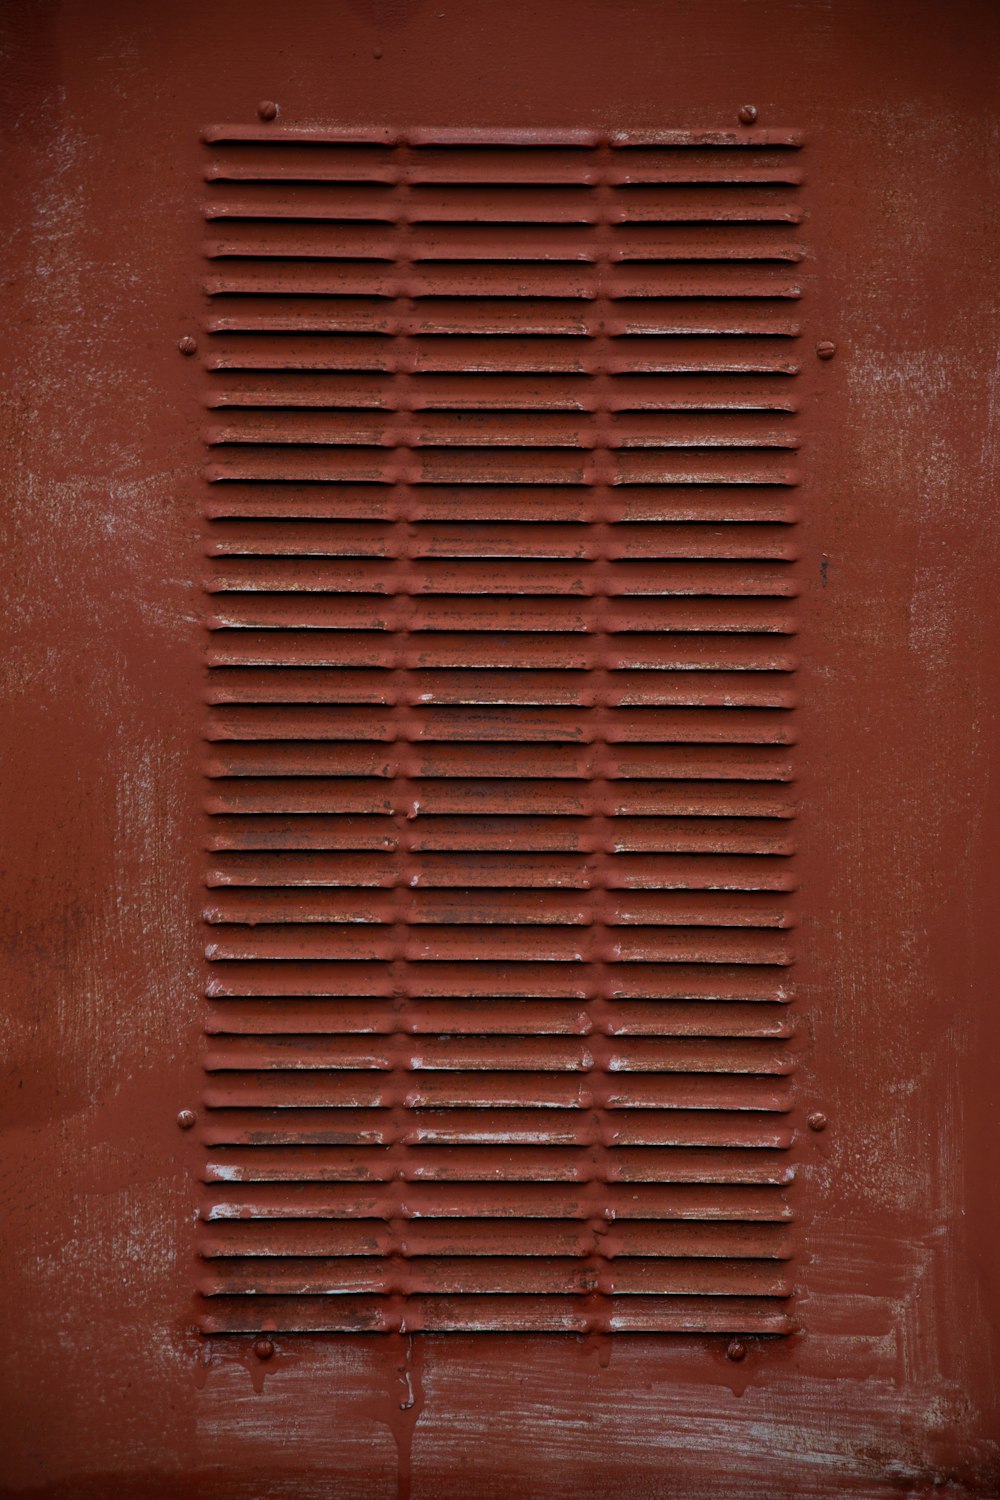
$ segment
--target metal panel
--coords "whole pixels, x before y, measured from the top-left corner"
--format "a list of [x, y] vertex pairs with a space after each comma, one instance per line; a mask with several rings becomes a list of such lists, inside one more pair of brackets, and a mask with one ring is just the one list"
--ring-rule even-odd
[[[998, 9], [984, 0], [716, 0], [710, 5], [518, 0], [456, 7], [413, 0], [184, 0], [145, 10], [118, 0], [8, 0], [3, 8], [8, 586], [3, 673], [12, 711], [5, 743], [3, 1205], [6, 1355], [0, 1363], [0, 1491], [43, 1499], [343, 1500], [529, 1500], [830, 1500], [998, 1493], [996, 984], [998, 644], [995, 370]], [[606, 1221], [604, 1271], [745, 1278], [728, 1294], [707, 1279], [614, 1292], [624, 1308], [783, 1308], [795, 1330], [600, 1331], [608, 1306], [543, 1278], [585, 1272], [594, 1241], [573, 1174], [594, 1144], [628, 1168], [600, 1202], [647, 1207]], [[484, 1111], [470, 1095], [408, 1111], [438, 1133], [399, 1147], [438, 1172], [403, 1187], [437, 1213], [402, 1221], [409, 1258], [377, 1217], [317, 1214], [385, 1187], [329, 1174], [394, 1149], [373, 1137], [392, 1109], [328, 1091], [400, 1082], [511, 1090], [511, 1103]], [[609, 1051], [648, 1065], [604, 1074], [646, 1102], [603, 1114], [629, 1137], [591, 1139], [592, 1111], [518, 1102], [519, 1079], [576, 1095], [593, 994], [556, 986], [609, 911], [631, 912], [586, 960], [641, 979], [640, 992], [608, 999]], [[492, 1311], [547, 1298], [594, 1331], [410, 1331], [418, 1302], [466, 1316], [469, 1304], [433, 1278], [487, 1266]], [[204, 1334], [201, 1320], [260, 1303], [245, 1287], [262, 1263], [285, 1312], [364, 1300], [386, 1313], [381, 1334], [268, 1327]], [[405, 956], [201, 961], [203, 939], [241, 935], [408, 937]], [[691, 994], [686, 979], [756, 966], [702, 961], [720, 942], [788, 945], [793, 1000]], [[625, 794], [672, 786], [699, 806], [647, 803], [613, 858], [563, 836], [595, 810], [590, 785]], [[437, 835], [407, 854], [423, 885], [375, 884], [398, 865], [364, 809], [324, 810], [322, 798], [359, 780], [385, 787], [388, 823]], [[341, 774], [353, 755], [401, 767], [440, 796], [536, 797], [516, 815], [459, 805], [400, 821], [397, 777]], [[391, 964], [435, 981], [406, 1002], [423, 1029], [392, 1040], [385, 997], [346, 980]], [[207, 763], [210, 796], [280, 781], [316, 811], [204, 813]], [[595, 161], [608, 165], [599, 192], [636, 210], [613, 234], [636, 258], [591, 261]], [[532, 994], [499, 995], [475, 943], [531, 945]], [[470, 1230], [471, 1151], [519, 1211]], [[323, 921], [203, 923], [203, 907], [277, 900]], [[794, 1184], [693, 1180], [695, 1162], [795, 1165]], [[425, 162], [401, 284], [398, 160]], [[199, 1220], [196, 1213], [246, 1190], [301, 1217]], [[373, 355], [401, 344], [422, 357], [408, 384], [426, 403], [401, 414], [392, 370]], [[255, 607], [260, 623], [211, 631], [231, 658], [206, 661], [205, 613]], [[250, 964], [267, 992], [204, 998], [206, 979]], [[609, 954], [653, 939], [704, 945], [686, 962]], [[720, 1088], [791, 1098], [794, 1111], [720, 1109]], [[280, 834], [277, 849], [202, 847], [221, 827]], [[400, 711], [379, 698], [397, 670], [433, 696]], [[518, 631], [491, 585], [514, 564], [521, 583]], [[487, 725], [502, 775], [465, 774]], [[325, 215], [339, 192], [354, 218], [275, 216], [275, 199]], [[461, 700], [474, 608], [479, 704]], [[629, 574], [656, 592], [604, 595], [587, 583]], [[291, 1110], [261, 1102], [282, 1079], [311, 1095]], [[202, 1183], [209, 1161], [272, 1180]], [[201, 592], [211, 574], [280, 587]], [[385, 434], [433, 479], [397, 473]], [[794, 1024], [794, 1037], [746, 1033], [769, 1014]], [[790, 767], [795, 780], [749, 780], [751, 762]], [[624, 1180], [651, 1160], [673, 1164], [671, 1180]], [[246, 471], [204, 483], [205, 435], [215, 461]], [[387, 1296], [386, 1266], [430, 1288]], [[707, 901], [749, 925], [694, 922]], [[347, 921], [447, 911], [465, 921]], [[276, 779], [249, 773], [270, 754], [292, 756]], [[317, 970], [344, 980], [344, 994], [310, 991]], [[289, 171], [270, 183], [252, 175], [277, 154]], [[738, 1072], [752, 1054], [795, 1073]], [[769, 906], [795, 915], [795, 928], [760, 925]], [[265, 210], [203, 219], [203, 203]], [[320, 1067], [270, 1067], [292, 1048]], [[275, 516], [275, 490], [294, 494], [297, 513]], [[744, 1217], [707, 1218], [723, 1195]], [[794, 718], [795, 744], [764, 732]], [[798, 594], [761, 591], [789, 574]]]
[[[209, 409], [210, 700], [209, 1082], [202, 1326], [207, 1332], [484, 1330], [788, 1332], [790, 1121], [793, 802], [797, 305], [799, 138], [774, 130], [571, 140], [537, 132], [415, 133], [389, 143], [276, 126], [208, 129]], [[704, 222], [716, 236], [691, 260], [691, 227]]]

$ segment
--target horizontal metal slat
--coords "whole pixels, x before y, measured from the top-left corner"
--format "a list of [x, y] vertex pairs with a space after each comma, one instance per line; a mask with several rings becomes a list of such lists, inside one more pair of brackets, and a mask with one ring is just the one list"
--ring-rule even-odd
[[[530, 1294], [585, 1295], [595, 1289], [597, 1278], [593, 1267], [580, 1259], [537, 1256], [524, 1263], [505, 1258], [447, 1256], [408, 1258], [403, 1274], [408, 1294], [441, 1293], [453, 1295]], [[782, 1262], [742, 1260], [738, 1261], [631, 1257], [613, 1261], [600, 1275], [604, 1295], [631, 1295], [714, 1297], [734, 1296], [789, 1297], [792, 1281]], [[203, 1296], [322, 1296], [335, 1287], [337, 1295], [361, 1292], [390, 1295], [400, 1274], [395, 1268], [358, 1257], [317, 1261], [309, 1259], [216, 1261], [198, 1277], [198, 1289]]]
[[[203, 1064], [209, 1073], [266, 1069], [404, 1071], [485, 1072], [587, 1072], [599, 1064], [606, 1073], [706, 1073], [785, 1076], [791, 1069], [791, 1057], [781, 1038], [683, 1037], [532, 1034], [530, 1026], [524, 1034], [504, 1033], [482, 1036], [459, 1032], [433, 1036], [425, 1033], [328, 1035], [310, 1033], [255, 1036], [215, 1034]], [[616, 1078], [614, 1087], [626, 1090], [631, 1086]], [[475, 1085], [489, 1090], [487, 1081]], [[512, 1087], [506, 1080], [499, 1087]]]
[[[484, 633], [592, 632], [597, 625], [609, 635], [653, 634], [640, 644], [646, 649], [624, 658], [623, 665], [680, 668], [692, 660], [723, 668], [738, 662], [738, 650], [727, 642], [714, 648], [710, 642], [666, 644], [654, 638], [657, 632], [794, 635], [798, 623], [780, 593], [781, 579], [767, 580], [774, 592], [756, 597], [657, 594], [650, 582], [649, 593], [611, 596], [598, 619], [589, 594], [570, 592], [574, 578], [526, 576], [526, 585], [562, 584], [566, 593], [522, 592], [505, 595], [482, 593], [425, 594], [392, 596], [351, 593], [233, 591], [214, 595], [209, 623], [211, 629], [269, 631], [274, 632], [396, 630], [434, 633], [440, 639], [409, 644], [414, 665], [476, 665], [477, 641], [463, 658], [461, 652], [434, 654], [442, 636], [474, 636]], [[296, 642], [283, 635], [269, 637], [272, 653], [291, 664], [328, 659], [320, 654], [328, 642], [319, 639], [297, 657], [292, 653]], [[751, 661], [765, 667], [792, 665], [792, 657], [776, 648], [767, 656], [758, 648]], [[521, 570], [512, 577], [494, 569], [488, 581], [499, 587], [516, 586]], [[613, 671], [617, 663], [612, 644], [604, 664]], [[483, 665], [503, 664], [486, 656]]]
[[[524, 1223], [509, 1220], [459, 1221], [409, 1220], [398, 1241], [381, 1221], [294, 1220], [281, 1222], [225, 1221], [214, 1224], [201, 1239], [200, 1251], [206, 1259], [246, 1257], [364, 1256], [390, 1253], [398, 1242], [406, 1255], [505, 1255], [516, 1256], [587, 1255], [594, 1244], [592, 1229], [571, 1221], [533, 1219]], [[621, 1221], [608, 1225], [601, 1241], [602, 1252], [609, 1260], [621, 1255], [788, 1260], [792, 1254], [792, 1240], [787, 1226], [778, 1223], [682, 1221]]]
[[372, 708], [367, 704], [307, 706], [306, 707], [261, 705], [220, 707], [213, 710], [205, 728], [205, 736], [211, 742], [243, 741], [255, 744], [272, 740], [314, 740], [352, 742], [367, 741], [386, 742], [395, 741], [398, 734], [397, 726], [381, 707]]
[[[441, 925], [416, 927], [408, 933], [400, 956], [409, 961], [490, 961], [566, 963], [599, 961], [606, 954], [606, 962], [699, 963], [788, 965], [794, 954], [788, 940], [767, 930], [681, 926], [666, 928], [647, 927], [623, 929], [607, 936], [592, 929], [495, 925], [483, 930]], [[215, 927], [206, 946], [206, 957], [218, 960], [329, 960], [388, 959], [397, 955], [399, 947], [391, 933], [373, 924], [279, 926], [262, 924], [250, 927], [236, 925]]]
[[224, 297], [234, 294], [267, 296], [478, 297], [574, 297], [593, 299], [599, 294], [611, 300], [641, 297], [799, 297], [802, 280], [783, 262], [759, 262], [736, 269], [724, 262], [700, 261], [619, 262], [598, 272], [591, 262], [556, 261], [527, 263], [513, 277], [508, 266], [483, 260], [397, 262], [361, 259], [339, 261], [247, 256], [216, 265], [202, 286], [209, 297]]
[[396, 886], [401, 877], [395, 862], [385, 853], [359, 853], [340, 850], [335, 853], [303, 851], [280, 847], [276, 850], [219, 853], [212, 861], [204, 880], [209, 889], [236, 887], [268, 888], [272, 887], [349, 887], [359, 889], [384, 889]]
[[[266, 1070], [255, 1073], [236, 1070], [217, 1073], [206, 1087], [205, 1102], [209, 1110], [252, 1106], [290, 1109], [390, 1107], [400, 1101], [407, 1109], [481, 1109], [485, 1111], [533, 1108], [557, 1110], [594, 1109], [596, 1099], [587, 1074], [497, 1072], [490, 1074], [451, 1072], [408, 1074], [405, 1094], [392, 1084], [391, 1074], [352, 1071]], [[792, 1105], [786, 1079], [775, 1077], [711, 1073], [651, 1074], [620, 1076], [602, 1086], [601, 1103], [604, 1109], [696, 1109], [788, 1112]]]
[[405, 130], [387, 126], [312, 124], [282, 124], [215, 123], [204, 128], [201, 139], [207, 143], [236, 142], [363, 144], [418, 147], [445, 146], [464, 148], [519, 147], [527, 153], [554, 147], [596, 147], [604, 141], [614, 149], [656, 146], [692, 147], [735, 147], [740, 150], [764, 147], [798, 147], [803, 142], [800, 131], [770, 127], [700, 130], [650, 128], [613, 130], [606, 138], [592, 129], [581, 127], [541, 128], [533, 126], [487, 126], [411, 127]]
[[606, 856], [585, 853], [486, 851], [475, 848], [471, 859], [458, 852], [419, 854], [404, 870], [387, 854], [309, 851], [281, 848], [275, 850], [220, 852], [205, 875], [208, 888], [389, 888], [404, 884], [414, 890], [493, 889], [547, 891], [555, 890], [722, 891], [791, 891], [796, 879], [787, 859], [765, 855], [632, 855], [614, 852]]
[[636, 298], [605, 303], [601, 315], [591, 309], [591, 300], [576, 298], [428, 297], [410, 298], [404, 306], [385, 298], [347, 295], [346, 291], [336, 296], [299, 294], [294, 296], [231, 293], [214, 299], [206, 325], [209, 333], [389, 335], [394, 337], [441, 336], [580, 337], [638, 335], [663, 336], [729, 335], [794, 337], [801, 331], [797, 319], [781, 299], [669, 298]]
[[[796, 810], [793, 798], [785, 786], [751, 782], [673, 781], [609, 783], [607, 817], [682, 817], [791, 818]], [[394, 814], [393, 788], [382, 778], [257, 778], [253, 779], [223, 778], [213, 783], [205, 804], [209, 813], [245, 813]], [[484, 777], [473, 780], [423, 779], [411, 794], [410, 808], [413, 818], [462, 815], [588, 817], [594, 811], [589, 789], [585, 783], [524, 779], [519, 782], [515, 799], [507, 780]]]
[[243, 742], [259, 745], [271, 741], [407, 741], [418, 755], [428, 753], [427, 744], [458, 745], [467, 743], [565, 745], [606, 744], [612, 756], [628, 757], [630, 750], [609, 748], [639, 745], [660, 748], [683, 745], [786, 745], [794, 742], [795, 731], [786, 712], [772, 709], [623, 707], [606, 709], [589, 724], [582, 723], [576, 707], [488, 702], [484, 704], [407, 705], [407, 719], [393, 723], [381, 710], [367, 705], [311, 704], [257, 704], [221, 705], [213, 710], [204, 731], [210, 743]]
[[[553, 1110], [542, 1108], [507, 1108], [497, 1117], [476, 1108], [410, 1110], [403, 1128], [398, 1127], [398, 1115], [386, 1106], [362, 1108], [236, 1108], [213, 1111], [199, 1129], [206, 1146], [423, 1146], [585, 1146], [593, 1151], [594, 1129], [592, 1116], [581, 1110]], [[739, 1150], [787, 1150], [794, 1140], [794, 1130], [784, 1115], [741, 1111], [619, 1109], [606, 1114], [601, 1123], [601, 1142], [612, 1146], [733, 1148]]]
[[[714, 1184], [607, 1184], [601, 1215], [609, 1224], [635, 1221], [658, 1222], [667, 1221], [783, 1223], [791, 1217], [783, 1191], [773, 1186]], [[593, 1198], [586, 1186], [555, 1184], [481, 1184], [473, 1194], [466, 1184], [410, 1184], [393, 1217], [405, 1222], [425, 1220], [587, 1220], [594, 1216]], [[384, 1193], [368, 1184], [251, 1184], [221, 1189], [203, 1216], [208, 1224], [261, 1221], [367, 1219], [378, 1217]]]
[[[210, 520], [226, 517], [398, 520], [399, 492], [391, 485], [379, 482], [348, 483], [221, 480], [217, 476], [206, 496], [204, 510]], [[668, 485], [598, 488], [601, 510], [608, 523], [686, 521], [711, 522], [793, 522], [799, 517], [793, 494], [781, 486]], [[588, 486], [502, 485], [422, 486], [407, 493], [408, 513], [413, 520], [554, 522], [559, 521], [590, 521], [595, 511], [594, 489]]]
[[[331, 1182], [412, 1183], [466, 1183], [473, 1198], [480, 1183], [559, 1182], [585, 1183], [594, 1180], [594, 1150], [586, 1145], [477, 1145], [407, 1145], [405, 1166], [400, 1167], [382, 1145], [336, 1146], [261, 1145], [218, 1147], [210, 1152], [201, 1176], [205, 1184]], [[601, 1150], [601, 1181], [629, 1183], [687, 1182], [785, 1185], [792, 1173], [781, 1152], [751, 1148], [610, 1147]]]
[[642, 1332], [711, 1332], [787, 1334], [796, 1326], [780, 1302], [769, 1304], [767, 1299], [650, 1296], [606, 1299], [599, 1309], [584, 1309], [568, 1297], [503, 1295], [454, 1297], [415, 1294], [406, 1299], [405, 1312], [397, 1312], [392, 1305], [376, 1297], [360, 1295], [337, 1297], [238, 1297], [214, 1300], [199, 1322], [203, 1333], [263, 1332], [366, 1332], [460, 1330], [475, 1332], [557, 1332], [581, 1334], [598, 1330]]
[[[589, 187], [570, 184], [489, 183], [431, 183], [412, 181], [406, 186], [406, 223], [590, 225], [601, 221], [602, 206]], [[735, 193], [727, 182], [688, 180], [663, 185], [635, 182], [620, 185], [605, 212], [605, 223], [723, 223], [798, 224], [802, 216], [787, 183], [775, 180], [751, 182]], [[400, 196], [393, 185], [376, 182], [343, 181], [329, 186], [306, 181], [259, 182], [248, 179], [233, 182], [218, 178], [213, 182], [214, 194], [203, 207], [205, 220], [236, 219], [397, 222], [401, 215]]]
[[[392, 524], [379, 522], [227, 519], [215, 521], [208, 531], [205, 551], [208, 556], [315, 557], [399, 557], [400, 539]], [[796, 556], [796, 543], [787, 525], [749, 523], [712, 526], [686, 523], [616, 523], [604, 533], [603, 556], [607, 559], [647, 560], [664, 558], [790, 560]], [[585, 524], [569, 524], [423, 521], [410, 523], [407, 552], [411, 558], [471, 557], [595, 558], [595, 545]]]
[[[445, 744], [424, 741], [386, 746], [351, 741], [260, 742], [238, 741], [220, 742], [205, 762], [205, 774], [211, 778], [246, 777], [371, 777], [417, 781], [448, 778], [470, 782], [485, 777], [515, 781], [530, 779], [559, 781], [604, 778], [611, 782], [642, 780], [657, 781], [691, 780], [789, 782], [795, 774], [787, 750], [754, 743], [734, 745], [663, 744], [579, 746], [555, 743], [519, 743], [499, 738], [494, 742], [484, 729], [476, 739]], [[614, 788], [611, 796], [627, 795]]]
[[[556, 711], [565, 707], [590, 708], [597, 697], [593, 682], [582, 669], [535, 666], [501, 668], [412, 669], [403, 688], [391, 674], [395, 654], [386, 649], [381, 669], [277, 666], [214, 667], [205, 694], [208, 704], [224, 707], [327, 705], [333, 708], [352, 705], [402, 703], [432, 710], [497, 706]], [[611, 715], [619, 709], [644, 713], [675, 709], [787, 710], [796, 699], [786, 676], [777, 672], [660, 671], [627, 672], [620, 669], [605, 679], [605, 700]]]
[[[575, 335], [415, 335], [409, 338], [404, 373], [563, 374], [651, 375], [678, 374], [791, 375], [800, 368], [791, 335], [718, 334], [619, 335], [603, 351], [591, 340]], [[215, 335], [205, 361], [209, 371], [395, 371], [401, 354], [390, 334], [335, 334], [226, 332]], [[281, 478], [310, 477], [287, 472]]]
[[[391, 814], [331, 815], [313, 812], [307, 815], [225, 814], [215, 813], [206, 846], [213, 850], [300, 851], [354, 849], [396, 850], [399, 846], [399, 829]], [[623, 855], [716, 854], [791, 855], [793, 847], [788, 826], [779, 820], [719, 816], [623, 818], [615, 822], [610, 852]], [[547, 851], [596, 853], [601, 844], [585, 816], [564, 818], [513, 814], [500, 819], [459, 816], [415, 820], [408, 840], [413, 851], [504, 853]]]
[[[346, 923], [391, 925], [403, 921], [410, 924], [557, 926], [590, 925], [599, 922], [608, 926], [786, 928], [795, 924], [783, 893], [752, 893], [655, 891], [577, 892], [562, 890], [479, 888], [472, 883], [459, 889], [356, 890], [330, 889], [321, 890], [232, 888], [219, 890], [203, 909], [203, 918], [210, 924], [332, 925]], [[476, 882], [476, 870], [467, 869], [468, 882]]]
[[[411, 227], [406, 240], [407, 260], [412, 264], [477, 261], [514, 267], [547, 262], [594, 263], [599, 259], [612, 265], [634, 262], [725, 262], [755, 266], [763, 262], [797, 264], [807, 255], [795, 224], [785, 222], [632, 224], [604, 229], [578, 224], [510, 224], [497, 222], [474, 225], [426, 223]], [[204, 253], [211, 260], [240, 257], [396, 261], [401, 253], [397, 226], [386, 223], [291, 220], [270, 222], [253, 218], [215, 220], [208, 225]]]
[[463, 557], [423, 557], [406, 559], [401, 572], [378, 558], [228, 557], [216, 559], [207, 585], [209, 592], [300, 593], [353, 593], [400, 596], [443, 595], [483, 596], [559, 595], [616, 599], [641, 595], [736, 598], [793, 597], [798, 591], [798, 581], [782, 561], [735, 559], [616, 559], [600, 565], [581, 565], [581, 559], [522, 558], [511, 572], [496, 568], [494, 561]]
[[[410, 1110], [401, 1130], [397, 1114], [384, 1105], [365, 1108], [235, 1108], [213, 1111], [200, 1126], [201, 1139], [210, 1147], [232, 1145], [285, 1147], [291, 1145], [336, 1146], [436, 1145], [441, 1146], [586, 1146], [593, 1150], [594, 1128], [592, 1115], [581, 1110], [534, 1108], [506, 1108], [496, 1117], [480, 1109]], [[740, 1111], [619, 1109], [607, 1112], [601, 1122], [601, 1142], [610, 1145], [654, 1147], [726, 1147], [741, 1150], [788, 1150], [794, 1139], [794, 1130], [782, 1114]]]
[[[526, 997], [592, 999], [599, 995], [618, 1000], [696, 999], [783, 1002], [791, 998], [792, 988], [785, 969], [775, 965], [634, 963], [611, 965], [597, 976], [586, 963], [561, 965], [504, 959], [496, 961], [423, 961], [410, 972], [404, 993], [420, 999]], [[318, 961], [217, 961], [208, 974], [205, 992], [212, 999], [227, 997], [388, 996], [399, 992], [400, 985], [388, 962], [355, 959]]]
[[[205, 169], [206, 181], [311, 182], [382, 182], [536, 185], [593, 184], [599, 175], [593, 151], [581, 143], [532, 147], [504, 144], [413, 146], [402, 163], [394, 149], [384, 145], [282, 138], [276, 133], [249, 141], [229, 141], [214, 151]], [[604, 165], [603, 178], [612, 183], [639, 182], [678, 183], [799, 183], [802, 174], [793, 151], [760, 145], [733, 151], [730, 144], [694, 147], [669, 143], [618, 148]]]
[[[642, 448], [659, 449], [796, 449], [799, 444], [798, 434], [786, 425], [781, 415], [719, 411], [686, 413], [647, 411], [604, 416], [599, 431], [575, 415], [549, 411], [492, 414], [476, 410], [398, 414], [378, 412], [250, 409], [232, 409], [225, 422], [210, 426], [204, 437], [211, 445], [313, 445], [326, 448], [406, 445], [416, 448], [592, 448], [598, 440], [612, 449]], [[479, 455], [478, 462], [494, 462], [492, 455]]]
[[[414, 484], [573, 485], [588, 483], [597, 476], [592, 449], [528, 448], [523, 447], [478, 449], [361, 447], [280, 447], [232, 444], [212, 450], [214, 460], [204, 471], [209, 481], [284, 480], [330, 483]], [[783, 448], [612, 449], [607, 452], [608, 482], [614, 485], [797, 485], [798, 470]]]
[[604, 1000], [598, 1020], [584, 999], [527, 997], [431, 998], [420, 995], [414, 1001], [376, 996], [359, 997], [241, 998], [236, 1006], [221, 998], [209, 1008], [204, 1026], [207, 1035], [234, 1036], [375, 1034], [385, 1036], [413, 1036], [567, 1035], [584, 1038], [599, 1031], [608, 1037], [789, 1038], [796, 1030], [784, 1002], [760, 1000]]
[[[610, 702], [619, 683], [623, 701], [642, 701], [642, 689], [657, 703], [656, 683], [662, 683], [666, 702], [680, 672], [692, 682], [691, 673], [780, 674], [792, 672], [796, 662], [789, 643], [752, 631], [677, 634], [667, 649], [660, 633], [620, 631], [598, 643], [586, 636], [553, 629], [542, 631], [436, 631], [396, 642], [382, 626], [370, 620], [357, 627], [227, 626], [217, 621], [205, 655], [210, 667], [391, 668], [415, 673], [416, 686], [423, 680], [420, 674], [436, 670], [516, 669], [524, 672], [555, 669], [582, 672], [600, 664], [606, 671]], [[347, 689], [358, 683], [368, 695], [376, 679], [372, 674], [344, 672], [340, 680]], [[344, 701], [387, 701], [380, 692], [372, 696], [347, 697]], [[748, 688], [759, 678], [747, 675], [741, 678]], [[681, 618], [691, 619], [689, 604]]]

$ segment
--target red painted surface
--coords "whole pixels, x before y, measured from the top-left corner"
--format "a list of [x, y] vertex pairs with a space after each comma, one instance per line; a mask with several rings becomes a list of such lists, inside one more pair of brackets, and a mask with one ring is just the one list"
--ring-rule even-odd
[[[9, 6], [4, 19], [11, 290], [9, 505], [16, 590], [9, 613], [8, 857], [10, 1070], [3, 1096], [8, 1303], [1, 1480], [10, 1494], [297, 1496], [803, 1496], [997, 1493], [994, 1012], [997, 807], [991, 774], [997, 733], [995, 250], [996, 15], [988, 4], [617, 6], [594, 3], [449, 9], [437, 4], [174, 7], [154, 18], [122, 5]], [[204, 126], [252, 119], [259, 100], [277, 100], [276, 128], [417, 130], [664, 131], [801, 130], [807, 255], [800, 319], [797, 658], [796, 1124], [793, 1335], [716, 1334], [289, 1334], [199, 1335], [197, 1185], [204, 1164], [202, 945], [204, 668], [199, 527], [205, 378], [177, 341], [204, 338]]]

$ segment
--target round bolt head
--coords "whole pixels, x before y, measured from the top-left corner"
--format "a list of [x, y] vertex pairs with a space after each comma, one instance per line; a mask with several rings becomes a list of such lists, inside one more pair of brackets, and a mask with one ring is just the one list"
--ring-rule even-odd
[[265, 1361], [270, 1360], [276, 1352], [274, 1343], [270, 1338], [260, 1337], [255, 1340], [253, 1347], [253, 1351], [258, 1360]]
[[189, 357], [197, 352], [197, 341], [190, 335], [185, 335], [178, 340], [177, 347], [180, 352]]
[[821, 1112], [812, 1112], [808, 1117], [807, 1122], [810, 1128], [816, 1132], [821, 1132], [826, 1129], [828, 1122], [827, 1116]]
[[832, 341], [824, 340], [817, 343], [816, 350], [817, 357], [824, 360], [828, 360], [833, 358], [836, 351], [836, 346]]
[[176, 1123], [182, 1130], [189, 1130], [195, 1125], [197, 1117], [195, 1113], [189, 1109], [183, 1109], [178, 1113]]
[[276, 102], [268, 100], [263, 100], [258, 104], [257, 109], [259, 118], [263, 121], [272, 121], [277, 117], [279, 110]]
[[758, 110], [756, 106], [751, 104], [743, 104], [739, 110], [739, 119], [741, 123], [748, 125], [753, 124], [758, 119]]
[[727, 1358], [733, 1361], [738, 1362], [746, 1358], [747, 1352], [747, 1346], [741, 1340], [733, 1339], [728, 1345], [726, 1351]]

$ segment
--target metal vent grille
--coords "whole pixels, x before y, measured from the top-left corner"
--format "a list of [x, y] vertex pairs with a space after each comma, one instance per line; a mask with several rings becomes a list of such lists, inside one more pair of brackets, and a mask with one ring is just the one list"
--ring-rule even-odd
[[790, 1123], [788, 1020], [791, 909], [796, 353], [798, 138], [787, 133], [625, 135], [308, 131], [266, 127], [208, 131], [208, 548], [210, 556], [210, 963], [201, 1292], [206, 1330], [788, 1331]]

